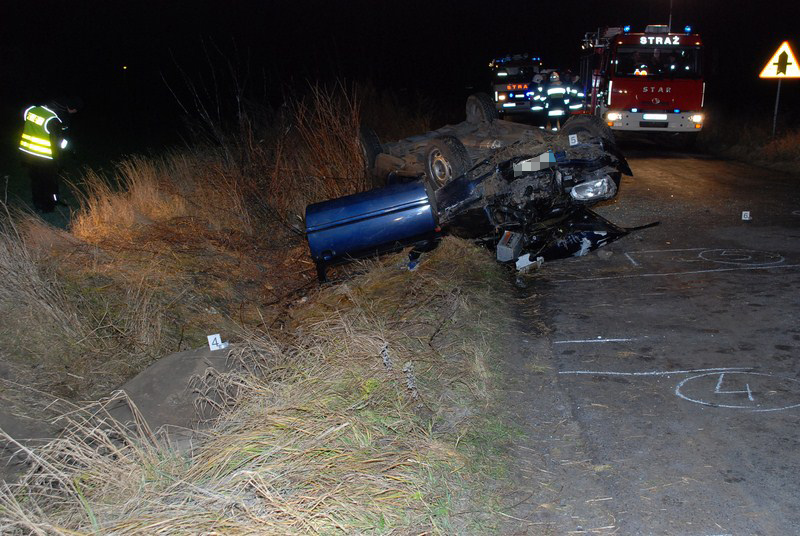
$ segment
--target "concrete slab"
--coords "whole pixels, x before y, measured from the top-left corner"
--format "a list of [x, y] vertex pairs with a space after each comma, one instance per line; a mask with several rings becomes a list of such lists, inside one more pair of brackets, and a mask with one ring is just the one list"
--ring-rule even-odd
[[[207, 347], [167, 355], [124, 384], [121, 388], [135, 404], [150, 429], [154, 431], [164, 427], [170, 439], [172, 448], [187, 449], [191, 447], [193, 436], [192, 429], [196, 421], [195, 401], [196, 395], [190, 385], [193, 376], [202, 376], [210, 366], [220, 372], [228, 370], [228, 349], [212, 351]], [[22, 416], [0, 406], [0, 429], [15, 440], [26, 446], [35, 445], [56, 437], [60, 434], [60, 428], [50, 423], [44, 415], [39, 419]], [[0, 479], [8, 483], [15, 481], [25, 469], [24, 460], [13, 454], [19, 447], [0, 438]], [[133, 422], [133, 415], [128, 405], [119, 401], [107, 409], [110, 415], [123, 423]]]
[[[228, 370], [227, 358], [230, 352], [226, 349], [211, 351], [207, 346], [199, 349], [190, 350], [169, 355], [161, 359], [140, 373], [121, 387], [135, 404], [150, 428], [155, 430], [163, 426], [183, 428], [191, 428], [196, 421], [195, 401], [196, 395], [190, 385], [190, 381], [193, 376], [202, 376], [209, 367], [222, 372]], [[127, 406], [120, 405], [109, 412], [116, 418], [123, 421], [132, 419], [132, 414]]]

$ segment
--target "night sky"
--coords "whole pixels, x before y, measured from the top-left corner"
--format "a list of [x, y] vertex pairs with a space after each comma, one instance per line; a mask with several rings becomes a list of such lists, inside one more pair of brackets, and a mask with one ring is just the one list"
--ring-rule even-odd
[[[546, 67], [577, 67], [582, 35], [600, 26], [630, 24], [640, 32], [647, 23], [667, 23], [670, 0], [454, 2], [421, 1], [329, 2], [245, 2], [232, 0], [213, 2], [40, 1], [5, 3], [0, 30], [2, 121], [5, 125], [25, 104], [60, 94], [77, 94], [87, 103], [82, 122], [102, 122], [116, 129], [122, 122], [130, 133], [172, 129], [179, 111], [165, 81], [178, 91], [182, 88], [181, 71], [197, 79], [210, 71], [209, 66], [236, 65], [255, 98], [264, 98], [276, 105], [286, 95], [304, 91], [308, 80], [362, 80], [409, 95], [425, 95], [440, 101], [451, 97], [461, 103], [467, 87], [488, 91], [487, 63], [493, 56], [511, 52], [527, 52], [542, 56]], [[776, 82], [758, 80], [758, 72], [779, 44], [787, 38], [800, 54], [800, 11], [799, 2], [695, 0], [673, 0], [673, 30], [690, 23], [703, 37], [706, 48], [707, 103], [771, 111]], [[782, 98], [789, 114], [799, 105], [800, 82], [785, 82]]]

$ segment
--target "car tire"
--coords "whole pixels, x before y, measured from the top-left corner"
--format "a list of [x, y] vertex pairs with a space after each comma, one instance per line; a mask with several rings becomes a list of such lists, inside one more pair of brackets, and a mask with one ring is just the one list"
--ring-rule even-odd
[[494, 102], [490, 96], [484, 93], [476, 93], [469, 96], [466, 103], [466, 119], [468, 123], [476, 125], [482, 123], [490, 123], [499, 118], [497, 109]]
[[359, 130], [359, 135], [358, 140], [364, 163], [364, 177], [371, 183], [373, 187], [380, 187], [385, 185], [385, 177], [378, 177], [375, 168], [376, 157], [383, 152], [383, 148], [377, 133], [372, 129], [362, 125]]
[[614, 133], [600, 117], [594, 115], [584, 114], [570, 116], [560, 129], [559, 134], [564, 137], [582, 132], [609, 142], [615, 143]]
[[471, 166], [471, 161], [467, 150], [461, 141], [451, 135], [432, 139], [426, 147], [424, 157], [425, 177], [431, 188], [435, 191], [454, 179], [466, 173]]

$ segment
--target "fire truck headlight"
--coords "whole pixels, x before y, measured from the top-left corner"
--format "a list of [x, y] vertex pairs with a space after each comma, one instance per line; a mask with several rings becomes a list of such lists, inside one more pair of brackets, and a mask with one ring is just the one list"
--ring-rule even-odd
[[690, 116], [690, 120], [695, 123], [702, 123], [704, 118], [703, 114], [694, 114]]
[[507, 98], [507, 96], [508, 95], [500, 93], [498, 97], [498, 101], [505, 101]]
[[609, 199], [615, 195], [617, 190], [616, 185], [613, 180], [609, 175], [604, 175], [601, 179], [597, 180], [589, 181], [579, 184], [573, 187], [570, 192], [571, 197], [577, 201], [595, 201]]
[[622, 117], [621, 113], [615, 112], [609, 112], [607, 115], [607, 119], [610, 121], [617, 121], [621, 119]]

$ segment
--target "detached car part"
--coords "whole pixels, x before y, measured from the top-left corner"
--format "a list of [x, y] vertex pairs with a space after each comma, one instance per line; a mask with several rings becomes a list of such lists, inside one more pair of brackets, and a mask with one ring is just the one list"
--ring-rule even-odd
[[310, 205], [306, 209], [306, 234], [320, 280], [326, 280], [326, 266], [402, 248], [409, 245], [434, 239], [439, 231], [435, 197], [426, 182], [411, 182], [368, 191]]

